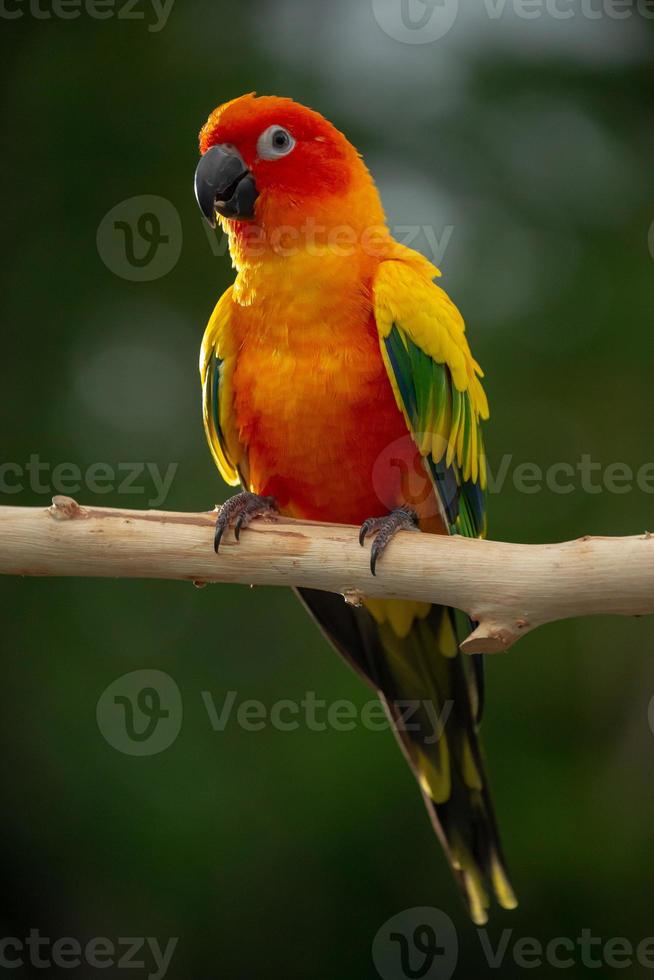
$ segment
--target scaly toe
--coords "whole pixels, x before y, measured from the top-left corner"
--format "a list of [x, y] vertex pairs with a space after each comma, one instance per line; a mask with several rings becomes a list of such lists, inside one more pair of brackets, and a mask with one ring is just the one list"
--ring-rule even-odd
[[215, 527], [214, 550], [218, 553], [221, 541], [225, 532], [233, 521], [235, 538], [239, 542], [241, 530], [249, 524], [255, 517], [264, 516], [272, 517], [278, 514], [277, 506], [273, 497], [265, 497], [245, 491], [231, 498], [221, 506]]
[[359, 534], [359, 543], [363, 546], [368, 535], [377, 532], [371, 548], [370, 567], [372, 575], [376, 575], [377, 562], [399, 530], [418, 530], [418, 516], [408, 508], [398, 508], [384, 517], [370, 518], [362, 523]]
[[379, 529], [380, 524], [384, 522], [384, 518], [369, 518], [363, 522], [360, 528], [359, 535], [359, 544], [363, 546], [368, 535]]

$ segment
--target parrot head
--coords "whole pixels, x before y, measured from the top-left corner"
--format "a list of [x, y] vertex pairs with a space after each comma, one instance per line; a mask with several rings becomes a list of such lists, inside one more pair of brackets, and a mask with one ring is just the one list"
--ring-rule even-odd
[[359, 154], [346, 137], [320, 114], [287, 98], [249, 94], [219, 106], [210, 116], [200, 133], [201, 158], [195, 173], [195, 193], [200, 210], [213, 227], [218, 220], [229, 234], [238, 234], [244, 224], [253, 223], [269, 231], [280, 226], [296, 227], [309, 217], [332, 224], [338, 221], [359, 227], [359, 218], [384, 225], [384, 217], [374, 183]]

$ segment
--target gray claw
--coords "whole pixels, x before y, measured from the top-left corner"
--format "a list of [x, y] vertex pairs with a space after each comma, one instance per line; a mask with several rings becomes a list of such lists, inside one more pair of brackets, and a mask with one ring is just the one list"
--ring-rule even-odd
[[377, 533], [371, 548], [370, 566], [371, 572], [375, 577], [377, 563], [397, 532], [401, 530], [418, 530], [418, 516], [408, 508], [398, 508], [389, 514], [383, 517], [370, 518], [362, 523], [359, 533], [359, 543], [363, 546], [368, 535], [372, 533]]
[[221, 507], [216, 521], [214, 541], [214, 551], [218, 553], [222, 537], [233, 521], [235, 538], [239, 542], [241, 530], [249, 524], [255, 517], [276, 515], [278, 511], [276, 503], [273, 497], [261, 496], [248, 491], [244, 491], [228, 499]]

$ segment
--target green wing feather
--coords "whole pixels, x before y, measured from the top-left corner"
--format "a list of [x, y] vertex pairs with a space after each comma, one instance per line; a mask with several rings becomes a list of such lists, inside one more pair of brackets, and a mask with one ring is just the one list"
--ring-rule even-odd
[[423, 259], [426, 269], [395, 261], [384, 262], [380, 268], [375, 285], [375, 311], [382, 353], [396, 397], [436, 490], [449, 532], [474, 537], [483, 536], [486, 530], [485, 509], [486, 463], [480, 421], [488, 415], [487, 402], [479, 379], [483, 375], [470, 353], [460, 315], [447, 296], [428, 278], [437, 271]]
[[[473, 537], [483, 536], [485, 532], [485, 500], [482, 480], [485, 473], [484, 451], [478, 416], [469, 391], [460, 392], [454, 385], [449, 367], [446, 363], [439, 363], [417, 345], [399, 324], [394, 323], [388, 335], [382, 339], [387, 366], [391, 372], [411, 432], [422, 455], [440, 499], [450, 532]], [[473, 452], [478, 462], [473, 464]]]

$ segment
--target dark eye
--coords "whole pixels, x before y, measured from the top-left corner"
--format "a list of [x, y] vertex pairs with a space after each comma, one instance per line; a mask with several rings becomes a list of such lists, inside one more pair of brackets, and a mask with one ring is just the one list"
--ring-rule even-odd
[[290, 153], [295, 146], [295, 141], [292, 135], [284, 128], [278, 125], [272, 125], [265, 130], [260, 136], [257, 143], [257, 153], [260, 158], [267, 160], [272, 160], [280, 158]]
[[272, 135], [272, 143], [275, 149], [287, 149], [290, 145], [291, 141], [290, 134], [286, 131], [282, 129], [277, 129]]

